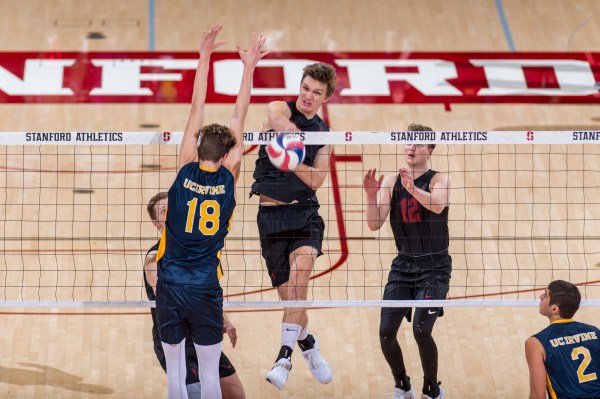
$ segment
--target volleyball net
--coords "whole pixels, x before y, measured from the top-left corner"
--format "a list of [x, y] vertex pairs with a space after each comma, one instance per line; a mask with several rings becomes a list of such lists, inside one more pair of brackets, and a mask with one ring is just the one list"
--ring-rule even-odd
[[[317, 191], [326, 228], [322, 256], [318, 258], [312, 275], [307, 302], [286, 303], [286, 306], [333, 307], [383, 306], [382, 294], [396, 249], [389, 222], [376, 232], [369, 231], [365, 218], [365, 198], [362, 183], [366, 170], [376, 168], [381, 174], [394, 174], [405, 164], [404, 143], [436, 143], [430, 167], [451, 176], [449, 224], [453, 268], [449, 300], [406, 303], [415, 306], [536, 306], [539, 292], [552, 280], [563, 279], [579, 285], [585, 306], [600, 306], [600, 132], [548, 131], [400, 132], [334, 132], [301, 134], [306, 144], [328, 144], [332, 146], [327, 182]], [[168, 190], [175, 176], [181, 132], [3, 132], [0, 139], [0, 306], [97, 306], [124, 307], [151, 306], [146, 297], [143, 281], [143, 259], [159, 236], [146, 211], [147, 203], [156, 192]], [[221, 257], [225, 274], [222, 280], [226, 307], [281, 307], [261, 256], [256, 221], [258, 198], [249, 196], [258, 145], [269, 142], [272, 132], [246, 132], [246, 152], [237, 189], [237, 204], [231, 230]]]

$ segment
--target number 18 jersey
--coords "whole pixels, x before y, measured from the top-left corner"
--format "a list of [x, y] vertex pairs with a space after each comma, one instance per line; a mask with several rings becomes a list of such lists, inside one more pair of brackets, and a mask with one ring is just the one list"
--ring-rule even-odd
[[182, 167], [168, 193], [168, 208], [165, 226], [157, 253], [158, 267], [158, 279], [166, 283], [193, 285], [214, 288], [219, 286], [219, 278], [223, 275], [220, 258], [225, 239], [230, 229], [230, 223], [236, 203], [234, 194], [235, 184], [232, 173], [223, 166], [216, 170], [201, 167], [197, 161]]

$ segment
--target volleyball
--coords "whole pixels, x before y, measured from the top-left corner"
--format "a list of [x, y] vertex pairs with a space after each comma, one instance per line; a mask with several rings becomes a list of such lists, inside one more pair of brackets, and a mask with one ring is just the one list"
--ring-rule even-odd
[[294, 134], [285, 133], [277, 134], [266, 147], [266, 151], [272, 164], [279, 169], [285, 171], [293, 171], [303, 162], [305, 155], [305, 146], [300, 137]]

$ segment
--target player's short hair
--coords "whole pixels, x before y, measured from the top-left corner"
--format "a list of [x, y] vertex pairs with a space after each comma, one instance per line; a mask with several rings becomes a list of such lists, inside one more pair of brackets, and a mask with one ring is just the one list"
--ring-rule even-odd
[[308, 76], [317, 81], [326, 85], [326, 97], [329, 98], [335, 92], [336, 84], [336, 72], [335, 68], [331, 65], [326, 63], [315, 63], [306, 66], [303, 70], [303, 74], [301, 82]]
[[549, 304], [551, 305], [556, 304], [559, 308], [559, 313], [561, 318], [568, 319], [572, 318], [578, 309], [581, 301], [581, 295], [577, 287], [571, 283], [563, 280], [555, 280], [549, 284], [547, 288], [549, 296]]
[[200, 140], [198, 146], [198, 154], [199, 160], [217, 162], [236, 144], [236, 138], [234, 137], [230, 128], [226, 126], [214, 123], [216, 124], [205, 125], [200, 131]]
[[[419, 124], [413, 123], [412, 123], [407, 127], [407, 131], [433, 131], [433, 129], [427, 126]], [[436, 148], [436, 144], [428, 144], [428, 148], [432, 150]]]
[[148, 203], [147, 207], [147, 211], [152, 221], [153, 220], [157, 220], [156, 204], [160, 201], [168, 197], [168, 193], [166, 192], [159, 192], [152, 197]]

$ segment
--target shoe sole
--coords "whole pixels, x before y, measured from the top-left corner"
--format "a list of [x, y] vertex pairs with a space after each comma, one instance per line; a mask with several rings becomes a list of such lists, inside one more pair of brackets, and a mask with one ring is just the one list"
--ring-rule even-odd
[[281, 387], [278, 386], [267, 377], [264, 379], [269, 382], [272, 385], [278, 389], [281, 390], [283, 389], [283, 386]]

